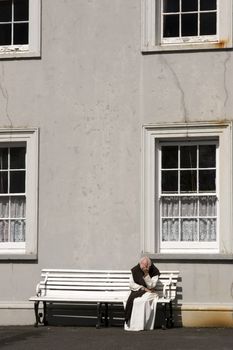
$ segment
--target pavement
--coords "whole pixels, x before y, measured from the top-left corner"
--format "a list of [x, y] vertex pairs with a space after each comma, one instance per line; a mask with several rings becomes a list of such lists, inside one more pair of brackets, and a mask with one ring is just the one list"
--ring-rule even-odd
[[200, 350], [204, 349], [219, 350], [233, 350], [233, 328], [176, 328], [164, 330], [160, 329], [156, 329], [152, 331], [132, 332], [126, 332], [120, 327], [113, 327], [97, 329], [94, 327], [80, 327], [40, 326], [36, 328], [32, 326], [2, 326], [0, 329], [0, 349], [13, 350], [68, 350], [91, 350], [95, 349], [108, 350], [130, 349], [135, 350], [150, 349], [161, 350]]

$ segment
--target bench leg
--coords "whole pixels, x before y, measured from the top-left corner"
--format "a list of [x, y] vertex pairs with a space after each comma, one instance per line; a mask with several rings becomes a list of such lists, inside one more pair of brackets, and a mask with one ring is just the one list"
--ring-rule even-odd
[[168, 304], [164, 303], [162, 305], [164, 312], [164, 317], [162, 325], [161, 326], [163, 330], [164, 328], [164, 331], [167, 327], [167, 305]]
[[43, 302], [43, 313], [39, 312], [39, 305], [40, 301], [36, 301], [34, 304], [34, 309], [36, 321], [34, 325], [36, 327], [38, 327], [38, 324], [48, 325], [47, 324], [46, 316], [47, 310], [46, 302]]
[[169, 319], [167, 321], [167, 327], [171, 328], [174, 327], [174, 323], [173, 312], [172, 301], [170, 301], [169, 306]]
[[39, 306], [39, 301], [35, 301], [37, 302], [34, 302], [34, 309], [36, 321], [34, 325], [36, 327], [38, 327], [38, 323], [40, 323], [40, 317], [38, 312]]
[[44, 326], [47, 326], [48, 325], [47, 318], [46, 319], [47, 315], [47, 306], [46, 302], [43, 302], [43, 318], [42, 322]]
[[102, 304], [103, 303], [99, 302], [97, 304], [97, 322], [96, 327], [97, 329], [101, 328], [102, 314]]
[[105, 327], [108, 327], [108, 303], [105, 303], [105, 317], [104, 324], [105, 322]]

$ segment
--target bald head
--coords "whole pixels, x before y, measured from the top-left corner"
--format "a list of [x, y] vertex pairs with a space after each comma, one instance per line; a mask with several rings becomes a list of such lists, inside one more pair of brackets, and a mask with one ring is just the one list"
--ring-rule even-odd
[[144, 257], [142, 257], [139, 262], [140, 267], [141, 269], [144, 273], [148, 273], [150, 267], [152, 263], [150, 259], [146, 256]]

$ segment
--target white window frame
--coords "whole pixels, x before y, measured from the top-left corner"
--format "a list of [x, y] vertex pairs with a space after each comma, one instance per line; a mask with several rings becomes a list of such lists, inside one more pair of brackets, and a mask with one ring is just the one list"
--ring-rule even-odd
[[10, 58], [14, 58], [40, 57], [40, 50], [41, 42], [40, 44], [41, 38], [40, 40], [41, 34], [41, 0], [29, 0], [29, 41], [28, 45], [14, 45], [0, 46], [0, 59]]
[[232, 0], [218, 0], [218, 12], [217, 33], [216, 37], [210, 36], [191, 37], [182, 39], [162, 38], [161, 0], [141, 0], [141, 10], [142, 34], [141, 32], [142, 40], [142, 46], [141, 48], [142, 52], [160, 51], [187, 50], [215, 49], [232, 48]]
[[[214, 194], [217, 198], [217, 214], [216, 221], [217, 219], [216, 236], [216, 241], [201, 242], [191, 241], [162, 241], [162, 235], [160, 235], [159, 245], [161, 253], [168, 253], [172, 250], [177, 251], [182, 251], [199, 250], [197, 251], [205, 250], [206, 252], [211, 249], [214, 252], [218, 252], [219, 242], [219, 222], [218, 217], [219, 207], [218, 209], [219, 202], [218, 197], [219, 199], [219, 153], [218, 140], [208, 140], [208, 137], [206, 140], [196, 141], [190, 141], [186, 142], [182, 140], [172, 142], [172, 145], [192, 145], [197, 143], [199, 144], [215, 144], [217, 148], [216, 149], [216, 190]], [[156, 145], [156, 151], [155, 158], [158, 159], [158, 166], [156, 166], [157, 172], [156, 178], [157, 178], [155, 191], [157, 195], [155, 199], [160, 202], [162, 196], [161, 189], [161, 167], [160, 169], [161, 161], [161, 145], [159, 141]], [[213, 195], [212, 193], [198, 193], [190, 194], [193, 197]], [[159, 213], [160, 225], [160, 231], [162, 228], [162, 221], [161, 206], [160, 204]], [[187, 194], [178, 194], [177, 198], [185, 196], [186, 198]], [[164, 197], [175, 196], [177, 195], [165, 194]], [[166, 145], [171, 144], [170, 142], [163, 142], [162, 145]], [[180, 214], [178, 216], [180, 219]], [[186, 217], [186, 219], [190, 217]]]
[[16, 144], [26, 144], [26, 177], [25, 181], [26, 189], [26, 225], [25, 242], [0, 242], [0, 259], [18, 259], [22, 258], [33, 259], [37, 257], [37, 220], [38, 202], [37, 204], [38, 196], [38, 129], [15, 129], [0, 129], [0, 143], [8, 144], [8, 148], [12, 143], [12, 148]]
[[[188, 254], [192, 253], [201, 254], [233, 254], [232, 217], [232, 126], [231, 122], [226, 122], [221, 124], [213, 123], [168, 124], [149, 126], [143, 126], [143, 148], [142, 171], [142, 215], [141, 240], [142, 246], [141, 248], [144, 253], [155, 254]], [[162, 247], [161, 245], [159, 229], [160, 217], [160, 212], [158, 197], [158, 181], [160, 181], [158, 170], [158, 146], [161, 141], [203, 140], [214, 140], [218, 139], [219, 147], [218, 165], [220, 170], [220, 176], [218, 182], [218, 196], [219, 200], [218, 211], [218, 227], [219, 237], [216, 244], [208, 243], [203, 245], [197, 244], [191, 244]]]

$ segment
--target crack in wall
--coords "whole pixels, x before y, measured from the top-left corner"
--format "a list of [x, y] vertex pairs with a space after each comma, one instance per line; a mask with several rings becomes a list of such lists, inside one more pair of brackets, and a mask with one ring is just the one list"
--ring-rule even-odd
[[0, 78], [0, 91], [2, 95], [4, 100], [5, 100], [5, 112], [7, 119], [9, 122], [11, 129], [13, 126], [13, 124], [9, 114], [8, 105], [9, 107], [9, 97], [7, 89], [5, 86], [4, 82], [5, 80], [5, 72], [4, 65], [2, 62], [2, 65], [1, 70], [2, 70]]
[[226, 107], [229, 97], [227, 86], [227, 65], [231, 58], [231, 56], [230, 52], [227, 52], [226, 55], [226, 59], [224, 61], [224, 84], [225, 98], [224, 102], [225, 116], [226, 114]]
[[171, 73], [174, 79], [173, 79], [180, 93], [181, 97], [181, 107], [183, 111], [183, 116], [185, 124], [186, 123], [188, 123], [188, 112], [185, 101], [185, 93], [182, 87], [179, 79], [177, 74], [173, 68], [171, 66], [165, 57], [161, 56], [162, 60], [166, 65]]

